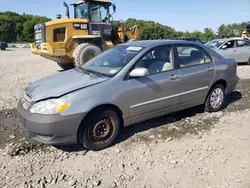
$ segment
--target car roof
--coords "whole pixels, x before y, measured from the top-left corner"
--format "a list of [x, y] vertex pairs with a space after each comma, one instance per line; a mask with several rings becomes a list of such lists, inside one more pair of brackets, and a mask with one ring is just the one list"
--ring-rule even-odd
[[245, 40], [246, 40], [246, 39], [239, 37], [234, 37], [230, 38], [227, 38], [215, 39], [211, 41], [223, 41], [236, 40], [240, 39]]
[[202, 40], [200, 38], [190, 37], [176, 37], [172, 39], [181, 40]]
[[143, 47], [150, 48], [157, 46], [163, 45], [180, 43], [185, 44], [196, 44], [197, 46], [197, 42], [193, 41], [177, 40], [157, 39], [159, 40], [145, 40], [135, 41], [127, 43], [120, 44], [120, 45], [129, 46]]

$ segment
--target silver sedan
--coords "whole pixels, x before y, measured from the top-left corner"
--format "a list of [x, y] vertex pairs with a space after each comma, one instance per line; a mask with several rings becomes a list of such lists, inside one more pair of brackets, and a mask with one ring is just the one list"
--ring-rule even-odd
[[238, 38], [231, 38], [227, 39], [216, 39], [208, 42], [204, 45], [211, 48], [225, 57], [230, 57], [236, 59], [237, 63], [248, 63], [246, 64], [250, 65], [250, 42], [248, 39]]
[[100, 54], [86, 63], [82, 67], [55, 74], [41, 79], [29, 85], [26, 89], [23, 97], [18, 103], [17, 108], [22, 128], [26, 131], [29, 136], [40, 142], [53, 145], [79, 143], [91, 150], [100, 150], [112, 145], [119, 133], [121, 127], [126, 127], [147, 120], [185, 109], [204, 104], [206, 111], [213, 112], [221, 110], [225, 103], [226, 94], [234, 90], [238, 82], [237, 71], [237, 64], [233, 58], [225, 58], [201, 44], [194, 42], [175, 40], [150, 40], [146, 41], [138, 41], [119, 45]]

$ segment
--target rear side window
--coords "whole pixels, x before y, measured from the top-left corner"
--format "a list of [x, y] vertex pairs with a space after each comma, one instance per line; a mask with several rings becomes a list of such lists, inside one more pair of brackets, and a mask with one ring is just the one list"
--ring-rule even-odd
[[241, 40], [237, 40], [236, 43], [236, 47], [243, 47], [250, 46], [250, 43], [247, 41]]
[[179, 45], [178, 44], [177, 49], [178, 60], [181, 68], [188, 67], [201, 64], [207, 63], [211, 63], [212, 61], [211, 57], [201, 48], [197, 46], [193, 45]]

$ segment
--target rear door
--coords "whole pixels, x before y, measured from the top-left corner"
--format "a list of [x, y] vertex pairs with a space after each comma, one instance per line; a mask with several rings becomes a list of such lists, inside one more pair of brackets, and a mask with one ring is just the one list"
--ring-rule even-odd
[[182, 109], [188, 108], [203, 103], [205, 99], [215, 74], [215, 65], [212, 60], [212, 59], [209, 55], [204, 49], [197, 45], [191, 44], [177, 44], [176, 47], [177, 60], [179, 68], [180, 74], [181, 89], [180, 94], [180, 100], [179, 107]]

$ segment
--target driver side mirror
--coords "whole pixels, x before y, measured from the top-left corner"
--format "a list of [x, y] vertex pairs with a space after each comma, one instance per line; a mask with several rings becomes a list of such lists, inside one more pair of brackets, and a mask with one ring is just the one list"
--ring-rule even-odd
[[148, 69], [144, 68], [136, 68], [132, 70], [129, 75], [131, 77], [138, 78], [139, 77], [143, 77], [148, 75]]
[[220, 48], [224, 50], [228, 48], [226, 47], [228, 46], [224, 45]]

